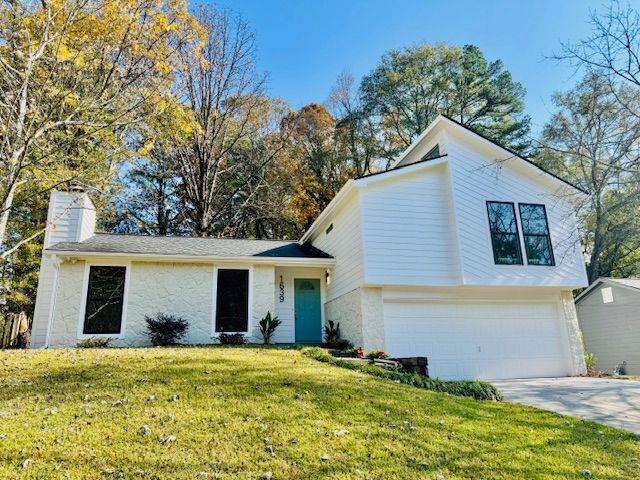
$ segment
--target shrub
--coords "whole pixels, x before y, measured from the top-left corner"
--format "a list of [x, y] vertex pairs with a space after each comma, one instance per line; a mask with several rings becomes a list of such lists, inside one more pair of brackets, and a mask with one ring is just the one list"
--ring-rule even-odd
[[372, 350], [366, 354], [366, 358], [373, 360], [374, 359], [385, 359], [389, 358], [389, 355], [385, 352], [381, 350]]
[[585, 352], [585, 359], [586, 367], [588, 371], [592, 371], [595, 370], [597, 360], [594, 354], [589, 352]]
[[331, 348], [332, 348], [345, 351], [353, 347], [353, 345], [348, 340], [344, 339], [338, 339], [338, 340], [331, 344]]
[[353, 357], [360, 358], [364, 358], [364, 351], [363, 347], [359, 346], [361, 347], [353, 348], [353, 347], [346, 350], [347, 354]]
[[229, 334], [227, 333], [220, 333], [217, 338], [220, 343], [224, 345], [241, 345], [246, 343], [244, 335], [240, 333]]
[[266, 315], [259, 323], [260, 329], [261, 336], [262, 334], [264, 344], [270, 344], [271, 339], [277, 327], [282, 323], [277, 316], [272, 317], [269, 311]]
[[627, 362], [623, 361], [616, 366], [614, 370], [614, 374], [618, 375], [623, 376], [627, 375]]
[[302, 350], [303, 354], [318, 361], [353, 370], [394, 381], [433, 391], [473, 398], [477, 400], [484, 400], [501, 401], [503, 398], [499, 391], [491, 384], [481, 381], [444, 381], [437, 378], [432, 378], [415, 373], [407, 373], [372, 365], [365, 365], [333, 357], [324, 350], [317, 347], [308, 347]]
[[110, 347], [111, 338], [105, 337], [97, 337], [95, 338], [90, 338], [77, 342], [76, 347], [79, 348], [106, 348]]
[[159, 313], [154, 317], [145, 316], [145, 322], [147, 323], [146, 334], [150, 337], [152, 345], [157, 346], [171, 345], [176, 344], [179, 340], [183, 338], [188, 328], [188, 322], [183, 318], [168, 314]]
[[335, 345], [340, 338], [340, 326], [339, 322], [335, 323], [330, 319], [324, 327], [325, 340], [326, 344], [331, 345]]

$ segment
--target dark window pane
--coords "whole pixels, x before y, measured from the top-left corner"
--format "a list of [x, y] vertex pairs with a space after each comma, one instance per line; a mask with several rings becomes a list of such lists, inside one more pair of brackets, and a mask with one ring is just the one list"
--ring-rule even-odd
[[120, 334], [121, 328], [126, 267], [98, 266], [90, 266], [83, 332], [85, 334]]
[[437, 144], [429, 150], [421, 159], [421, 161], [425, 161], [427, 160], [436, 158], [440, 156], [439, 145]]
[[528, 264], [533, 265], [553, 265], [553, 257], [552, 257], [550, 241], [547, 236], [529, 236], [525, 235], [524, 239], [525, 243]]
[[523, 232], [527, 261], [529, 265], [537, 265], [552, 266], [555, 264], [545, 208], [543, 205], [529, 204], [520, 204], [519, 207]]
[[538, 234], [545, 235], [549, 234], [544, 206], [540, 205], [519, 204], [522, 227], [524, 235], [533, 234]]
[[517, 226], [513, 204], [508, 203], [488, 202], [489, 216], [490, 225], [492, 233], [508, 233], [517, 234]]
[[216, 312], [216, 332], [246, 332], [248, 328], [248, 304], [249, 274], [248, 270], [219, 269], [217, 277]]
[[494, 258], [495, 264], [514, 265], [522, 264], [522, 259], [516, 219], [514, 205], [510, 203], [492, 202], [487, 202], [487, 206]]

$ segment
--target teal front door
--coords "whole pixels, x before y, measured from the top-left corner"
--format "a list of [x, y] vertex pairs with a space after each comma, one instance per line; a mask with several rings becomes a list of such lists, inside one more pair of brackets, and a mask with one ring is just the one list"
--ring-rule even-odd
[[294, 279], [295, 341], [301, 343], [318, 343], [322, 341], [321, 308], [320, 283], [320, 279]]

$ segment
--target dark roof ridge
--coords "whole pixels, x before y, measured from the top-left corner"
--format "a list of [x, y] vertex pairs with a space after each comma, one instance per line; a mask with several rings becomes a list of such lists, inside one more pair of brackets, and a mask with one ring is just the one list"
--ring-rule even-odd
[[494, 140], [472, 129], [468, 126], [442, 113], [440, 115], [450, 121], [470, 132], [486, 140], [496, 146], [505, 150], [515, 156], [523, 160], [537, 168], [543, 172], [587, 195], [589, 194], [587, 191], [567, 180], [542, 167], [523, 155], [512, 149], [511, 148], [501, 144]]
[[449, 155], [445, 153], [437, 156], [424, 159], [411, 163], [395, 167], [394, 168], [378, 172], [371, 173], [354, 178], [354, 180], [357, 180], [370, 177], [392, 172], [411, 166], [417, 165], [448, 156]]
[[94, 235], [128, 236], [133, 237], [158, 238], [163, 239], [191, 239], [214, 240], [228, 240], [247, 241], [270, 242], [282, 242], [299, 243], [299, 240], [283, 239], [262, 239], [242, 238], [220, 237], [204, 237], [189, 235], [184, 236], [182, 235], [161, 235], [139, 234], [112, 232], [101, 232], [95, 232]]

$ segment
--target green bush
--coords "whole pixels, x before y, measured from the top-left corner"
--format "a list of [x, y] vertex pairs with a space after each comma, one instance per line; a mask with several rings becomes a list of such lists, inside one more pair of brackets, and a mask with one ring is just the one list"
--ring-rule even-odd
[[145, 316], [146, 328], [145, 332], [150, 338], [152, 345], [157, 346], [161, 346], [174, 345], [185, 336], [188, 326], [188, 321], [180, 317], [173, 315], [158, 312], [155, 317]]
[[240, 333], [231, 334], [225, 333], [220, 333], [218, 336], [218, 340], [221, 344], [226, 345], [242, 345], [246, 343], [244, 335]]
[[381, 350], [372, 350], [365, 355], [366, 358], [371, 360], [376, 359], [385, 359], [389, 358], [388, 354], [385, 352]]
[[267, 345], [270, 344], [272, 338], [278, 326], [280, 326], [282, 322], [276, 317], [278, 316], [272, 317], [270, 312], [268, 311], [266, 315], [259, 323], [260, 331], [263, 338], [263, 343]]
[[444, 381], [437, 378], [432, 378], [415, 373], [407, 373], [371, 365], [365, 365], [334, 357], [321, 348], [315, 347], [308, 347], [301, 350], [304, 355], [319, 361], [341, 367], [362, 372], [375, 376], [433, 391], [447, 393], [459, 396], [469, 397], [480, 400], [502, 401], [503, 397], [493, 385], [482, 381]]
[[94, 338], [90, 338], [77, 342], [76, 347], [79, 348], [106, 348], [110, 347], [111, 338], [105, 337], [96, 337]]
[[592, 371], [595, 369], [597, 360], [594, 354], [589, 352], [585, 352], [585, 361], [587, 370]]
[[330, 319], [324, 327], [325, 343], [329, 345], [334, 345], [340, 338], [340, 323], [338, 322], [336, 323], [331, 320]]

